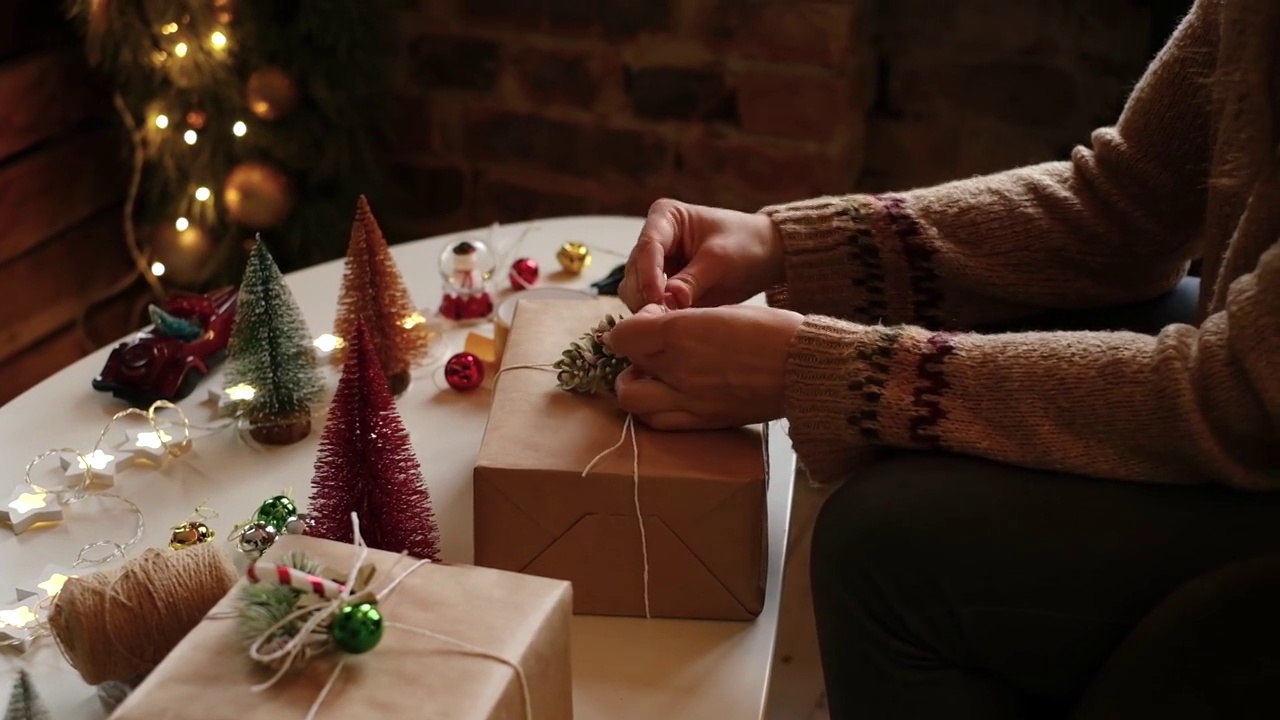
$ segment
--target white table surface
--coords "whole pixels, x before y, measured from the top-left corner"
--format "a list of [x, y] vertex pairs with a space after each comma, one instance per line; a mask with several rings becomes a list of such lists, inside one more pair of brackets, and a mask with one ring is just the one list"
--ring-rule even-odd
[[[618, 720], [741, 719], [763, 717], [777, 634], [784, 553], [793, 492], [794, 459], [781, 426], [771, 431], [768, 582], [764, 612], [752, 623], [658, 620], [577, 616], [572, 625], [575, 714], [577, 718]], [[263, 499], [292, 486], [295, 499], [304, 502], [323, 423], [317, 422], [309, 438], [292, 446], [269, 449], [227, 430], [196, 437], [190, 452], [158, 469], [127, 469], [118, 474], [114, 490], [137, 502], [146, 516], [145, 536], [129, 557], [148, 546], [165, 547], [170, 526], [186, 519], [202, 500], [221, 515], [211, 522], [222, 544], [233, 525], [251, 513]], [[442, 534], [444, 560], [463, 563], [472, 561], [472, 470], [487, 416], [489, 389], [463, 394], [444, 387], [438, 364], [420, 369], [398, 405], [425, 473]], [[87, 452], [111, 415], [123, 406], [90, 388], [90, 379], [100, 370], [109, 350], [105, 348], [68, 367], [0, 409], [0, 497], [7, 497], [30, 459], [46, 449], [68, 446]], [[69, 508], [63, 524], [34, 528], [19, 536], [0, 525], [0, 608], [16, 599], [13, 587], [35, 578], [47, 564], [70, 566], [81, 546], [98, 540], [126, 541], [134, 531], [133, 516], [118, 502], [88, 499]], [[574, 217], [536, 222], [515, 255], [535, 258], [544, 268], [539, 285], [585, 287], [622, 261], [642, 226], [640, 218]], [[55, 718], [100, 718], [105, 715], [93, 692], [68, 665], [47, 637], [23, 654], [0, 650], [0, 701], [6, 697], [19, 667], [26, 667]], [[495, 252], [512, 243], [527, 227], [519, 224], [396, 245], [393, 252], [416, 304], [429, 316], [439, 302], [441, 284], [436, 262], [444, 244], [463, 235], [493, 241]], [[306, 269], [287, 278], [315, 336], [331, 331], [341, 276], [341, 261]], [[584, 242], [594, 250], [594, 264], [579, 278], [556, 277], [555, 248], [568, 239]], [[202, 400], [221, 380], [217, 372], [181, 404], [193, 424], [215, 424], [213, 409]], [[450, 353], [460, 351], [468, 328], [449, 328], [445, 335]], [[51, 478], [58, 462], [51, 459], [37, 468], [36, 480]], [[325, 369], [331, 389], [337, 380], [336, 369]], [[506, 287], [505, 268], [498, 268], [498, 287]], [[491, 325], [469, 328], [491, 335]]]

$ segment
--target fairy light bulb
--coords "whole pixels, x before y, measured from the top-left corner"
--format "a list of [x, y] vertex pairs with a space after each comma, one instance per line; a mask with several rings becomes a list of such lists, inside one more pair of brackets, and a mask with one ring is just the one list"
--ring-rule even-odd
[[19, 513], [25, 513], [48, 506], [47, 505], [47, 494], [42, 492], [37, 492], [33, 493], [22, 493], [8, 504], [8, 507]]
[[249, 385], [241, 383], [240, 384], [225, 388], [224, 393], [228, 399], [239, 402], [252, 400], [256, 394], [255, 388]]
[[247, 126], [245, 122], [241, 121], [236, 121], [233, 126], [232, 131], [235, 136], [242, 137], [247, 133]]
[[106, 469], [115, 458], [111, 455], [104, 452], [100, 449], [96, 449], [92, 454], [81, 457], [77, 456], [77, 464], [81, 470], [90, 469], [100, 471]]
[[54, 572], [47, 580], [37, 584], [37, 588], [43, 591], [47, 596], [52, 597], [57, 595], [65, 584], [71, 577], [61, 573]]
[[178, 42], [173, 49], [175, 56], [182, 58], [186, 56], [188, 52], [188, 45], [184, 42]]
[[190, 145], [193, 145], [197, 142], [198, 136], [195, 130], [188, 129], [183, 136], [185, 142]]
[[160, 449], [173, 440], [167, 433], [161, 431], [138, 433], [135, 445], [140, 448], [155, 449]]
[[175, 228], [180, 232], [186, 231], [189, 228], [190, 224], [188, 219], [184, 217], [180, 217], [175, 220]]
[[156, 277], [163, 276], [166, 271], [166, 267], [163, 262], [155, 261], [150, 266], [151, 273]]
[[5, 610], [0, 610], [0, 626], [6, 626], [14, 628], [23, 628], [35, 623], [38, 618], [31, 608], [25, 605], [21, 605], [17, 607]]
[[403, 319], [401, 325], [406, 329], [411, 329], [426, 322], [425, 318], [420, 312], [415, 312]]
[[166, 129], [169, 125], [169, 118], [163, 114], [158, 114], [154, 120], [155, 126], [160, 129]]
[[202, 202], [209, 200], [211, 196], [211, 191], [206, 187], [198, 187], [195, 192], [195, 199]]
[[334, 335], [326, 333], [316, 338], [313, 344], [317, 349], [323, 352], [330, 353], [339, 348], [343, 347], [344, 343], [342, 339]]
[[220, 31], [214, 31], [210, 36], [210, 43], [216, 48], [222, 48], [226, 46], [227, 42], [227, 38], [225, 34]]
[[176, 22], [171, 22], [164, 25], [161, 29], [163, 34], [167, 35], [172, 34], [178, 31], [179, 27]]

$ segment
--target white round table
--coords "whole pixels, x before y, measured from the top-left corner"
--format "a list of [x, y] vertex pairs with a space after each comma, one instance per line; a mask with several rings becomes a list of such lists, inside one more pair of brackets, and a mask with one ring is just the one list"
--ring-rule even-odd
[[[655, 620], [577, 616], [571, 626], [576, 718], [626, 720], [725, 718], [731, 720], [766, 717], [768, 687], [775, 658], [783, 568], [795, 475], [792, 450], [780, 426], [771, 433], [768, 587], [764, 612], [752, 623]], [[137, 503], [146, 517], [145, 537], [128, 554], [133, 558], [145, 547], [166, 547], [171, 526], [187, 519], [202, 501], [221, 515], [210, 522], [223, 544], [233, 525], [249, 515], [262, 500], [290, 487], [300, 503], [305, 500], [323, 424], [319, 420], [307, 440], [287, 447], [263, 447], [230, 430], [196, 434], [190, 451], [156, 469], [125, 469], [116, 474], [114, 490]], [[438, 376], [439, 364], [419, 369], [398, 405], [424, 472], [441, 529], [444, 560], [464, 563], [472, 561], [472, 469], [485, 424], [490, 394], [487, 388], [465, 394], [449, 390]], [[46, 449], [68, 447], [87, 452], [110, 417], [124, 406], [90, 387], [90, 379], [101, 369], [110, 348], [105, 348], [68, 367], [0, 409], [0, 496], [7, 499], [29, 460]], [[90, 499], [70, 506], [62, 523], [31, 528], [20, 536], [0, 525], [0, 611], [17, 600], [15, 588], [39, 582], [46, 565], [70, 567], [82, 545], [101, 540], [127, 541], [134, 531], [134, 515], [120, 502]], [[643, 223], [638, 218], [574, 217], [535, 222], [516, 255], [536, 258], [544, 269], [540, 285], [586, 286], [620, 264]], [[50, 639], [44, 637], [23, 654], [11, 649], [0, 651], [0, 701], [4, 701], [19, 667], [25, 667], [55, 718], [101, 718], [105, 715], [94, 693], [67, 664]], [[464, 236], [494, 241], [496, 254], [529, 227], [524, 223], [401, 244], [392, 249], [413, 298], [425, 316], [433, 314], [442, 290], [437, 261], [444, 244]], [[331, 331], [342, 270], [340, 260], [289, 275], [288, 281], [315, 337]], [[568, 239], [584, 242], [594, 250], [594, 263], [582, 277], [563, 279], [556, 275], [555, 250]], [[181, 404], [194, 425], [218, 423], [207, 390], [221, 386], [217, 371]], [[492, 334], [491, 325], [446, 330], [449, 353], [460, 351], [468, 330]], [[59, 463], [50, 459], [35, 472], [53, 473]], [[498, 267], [497, 285], [504, 288], [506, 267]], [[338, 371], [325, 368], [331, 389]]]

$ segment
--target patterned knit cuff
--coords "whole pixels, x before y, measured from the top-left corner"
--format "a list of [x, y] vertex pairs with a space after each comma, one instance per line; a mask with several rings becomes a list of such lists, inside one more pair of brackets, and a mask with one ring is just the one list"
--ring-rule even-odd
[[769, 299], [800, 313], [830, 315], [868, 324], [888, 323], [913, 323], [935, 328], [940, 324], [942, 299], [932, 262], [936, 243], [934, 234], [921, 223], [900, 195], [854, 195], [816, 199], [765, 208], [760, 211], [773, 219], [783, 240], [786, 281], [785, 293], [773, 292]]
[[801, 326], [791, 345], [786, 376], [785, 404], [793, 446], [814, 473], [824, 475], [848, 470], [844, 465], [859, 446], [874, 445], [923, 449], [947, 449], [938, 425], [947, 417], [943, 399], [947, 389], [946, 362], [955, 351], [952, 334], [937, 333], [916, 327], [864, 326], [824, 317], [809, 316]]

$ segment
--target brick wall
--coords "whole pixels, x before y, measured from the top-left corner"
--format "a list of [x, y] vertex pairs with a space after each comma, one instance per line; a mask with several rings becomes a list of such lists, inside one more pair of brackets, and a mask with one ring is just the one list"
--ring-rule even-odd
[[591, 212], [639, 214], [659, 195], [749, 210], [775, 201], [853, 189], [901, 188], [1061, 156], [1094, 126], [1110, 121], [1150, 54], [1147, 0], [971, 0], [960, 3], [905, 0], [407, 0], [401, 18], [404, 52], [394, 177], [406, 198], [384, 221], [393, 237], [408, 238], [499, 221]]

